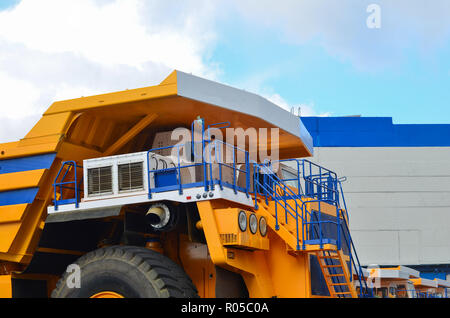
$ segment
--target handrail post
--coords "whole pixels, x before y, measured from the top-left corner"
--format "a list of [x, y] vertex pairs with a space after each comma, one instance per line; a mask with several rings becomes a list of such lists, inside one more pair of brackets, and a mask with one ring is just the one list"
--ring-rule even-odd
[[296, 160], [297, 164], [297, 183], [298, 195], [301, 196], [301, 190], [300, 192], [301, 187], [300, 182], [300, 165], [299, 160]]
[[77, 208], [79, 207], [78, 196], [78, 191], [77, 174], [77, 167], [76, 162], [73, 162], [74, 168], [75, 182], [74, 186], [75, 190], [75, 207]]
[[147, 151], [147, 175], [148, 193], [148, 198], [150, 199], [152, 198], [151, 187], [151, 172], [150, 161], [149, 157], [150, 151]]
[[207, 167], [205, 157], [205, 152], [204, 154], [205, 148], [205, 124], [203, 119], [199, 119], [201, 120], [201, 135], [202, 139], [201, 144], [202, 145], [201, 152], [201, 157], [203, 165], [204, 180], [204, 184], [205, 192], [207, 192], [209, 187], [208, 186]]
[[[222, 149], [222, 145], [219, 149], [220, 154], [219, 155], [219, 185], [221, 190], [223, 190], [222, 173], [222, 164], [223, 158]], [[217, 139], [215, 142], [217, 143]]]
[[[278, 204], [277, 200], [274, 200], [275, 204], [275, 218], [276, 220], [275, 229], [278, 231], [280, 227], [279, 228], [278, 217], [277, 202]], [[284, 208], [286, 209], [286, 207]], [[286, 210], [285, 211], [286, 214]]]
[[237, 193], [236, 182], [236, 150], [234, 146], [233, 149], [233, 187], [235, 194]]
[[256, 163], [253, 163], [253, 185], [255, 206], [255, 210], [258, 210], [257, 197], [257, 177], [258, 179], [257, 171], [258, 167]]
[[304, 250], [306, 246], [305, 244], [306, 236], [306, 230], [305, 226], [307, 223], [307, 219], [305, 222], [305, 212], [304, 214], [305, 205], [303, 201], [302, 206], [302, 249]]
[[[267, 182], [267, 170], [266, 173], [263, 173], [263, 182], [266, 186]], [[265, 201], [268, 206], [268, 196], [267, 191], [264, 191], [265, 197]]]
[[182, 182], [181, 175], [181, 170], [180, 153], [180, 147], [178, 144], [177, 149], [177, 159], [178, 175], [179, 189], [179, 193], [180, 195], [183, 194]]
[[57, 188], [56, 184], [54, 184], [54, 199], [55, 211], [59, 210], [58, 209], [58, 205], [57, 194], [56, 196], [57, 192], [56, 188]]
[[[210, 184], [211, 190], [214, 190], [215, 188], [213, 174], [212, 154], [212, 144], [210, 140], [209, 141], [209, 162], [210, 180]], [[216, 156], [217, 148], [216, 150], [217, 144], [216, 140], [214, 144], [214, 150]], [[208, 129], [208, 135], [209, 133], [209, 127]]]
[[246, 193], [247, 197], [249, 197], [250, 185], [250, 169], [249, 156], [249, 152], [247, 151], [245, 152], [246, 160]]
[[297, 246], [297, 250], [300, 250], [299, 235], [299, 225], [298, 216], [299, 218], [298, 211], [298, 206], [297, 201], [295, 201], [296, 205], [295, 204], [296, 210], [296, 232]]
[[342, 249], [341, 248], [341, 230], [340, 215], [340, 211], [338, 207], [336, 207], [337, 221], [337, 246], [338, 250]]
[[318, 213], [318, 217], [319, 233], [319, 239], [320, 246], [321, 250], [323, 247], [322, 230], [321, 212], [321, 203], [319, 200], [318, 205], [319, 209]]

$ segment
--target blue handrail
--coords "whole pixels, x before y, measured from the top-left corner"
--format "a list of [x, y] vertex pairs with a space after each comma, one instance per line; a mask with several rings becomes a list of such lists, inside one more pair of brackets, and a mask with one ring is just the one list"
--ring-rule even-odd
[[[223, 191], [224, 186], [231, 188], [236, 193], [239, 191], [245, 192], [246, 196], [249, 197], [250, 187], [250, 172], [249, 155], [248, 151], [239, 148], [217, 139], [213, 140], [205, 139], [204, 121], [200, 118], [202, 125], [202, 141], [195, 141], [193, 136], [191, 143], [191, 149], [195, 150], [195, 145], [201, 143], [202, 151], [202, 160], [198, 163], [191, 163], [187, 157], [186, 163], [181, 163], [180, 152], [180, 148], [185, 146], [185, 144], [179, 144], [170, 146], [151, 149], [147, 152], [148, 190], [148, 198], [152, 199], [152, 193], [157, 189], [152, 189], [151, 180], [152, 174], [160, 173], [176, 169], [177, 173], [177, 186], [181, 195], [183, 193], [183, 189], [198, 186], [198, 182], [184, 185], [181, 179], [181, 169], [199, 166], [203, 166], [203, 178], [202, 182], [204, 186], [205, 192], [214, 189], [214, 185], [218, 184]], [[152, 169], [150, 162], [150, 155], [161, 150], [176, 149], [176, 168], [164, 169]], [[224, 162], [222, 156], [222, 150], [223, 146], [228, 147], [232, 150], [232, 162]], [[227, 182], [223, 180], [223, 166], [233, 170], [233, 177], [231, 183]], [[225, 128], [227, 123], [219, 123], [208, 126], [208, 139], [210, 135], [209, 129], [213, 128], [218, 129]], [[245, 175], [245, 186], [238, 186], [237, 181], [237, 173]], [[219, 179], [213, 178], [213, 165], [217, 163], [219, 170]], [[237, 156], [242, 151], [244, 160], [242, 166], [238, 167]], [[193, 133], [195, 121], [190, 125]], [[214, 163], [212, 154], [213, 148], [215, 152], [214, 157], [215, 161]], [[194, 159], [199, 159], [196, 153], [193, 154]]]
[[[83, 190], [81, 185], [83, 180], [82, 177], [78, 183], [77, 168], [82, 168], [82, 166], [77, 165], [76, 161], [65, 161], [61, 163], [61, 167], [55, 179], [53, 184], [54, 196], [54, 208], [56, 212], [59, 205], [64, 204], [75, 203], [75, 207], [78, 208], [80, 200], [81, 199], [80, 194]], [[63, 189], [69, 189], [74, 190], [74, 198], [64, 199], [63, 196]], [[64, 181], [73, 167], [74, 180], [70, 181]], [[64, 168], [65, 169], [64, 173], [59, 182], [58, 181]], [[58, 187], [60, 196], [57, 200]], [[74, 187], [70, 187], [67, 185], [72, 185], [73, 183]]]
[[[338, 249], [341, 249], [341, 229], [349, 235], [343, 235], [350, 257], [350, 279], [352, 279], [352, 266], [357, 275], [360, 286], [360, 297], [366, 297], [371, 296], [371, 292], [362, 276], [362, 269], [350, 233], [347, 223], [348, 215], [345, 199], [342, 192], [342, 186], [335, 173], [330, 170], [319, 166], [306, 160], [293, 159], [283, 161], [296, 161], [299, 173], [302, 166], [303, 177], [306, 185], [305, 189], [315, 185], [318, 190], [309, 193], [316, 200], [302, 200], [302, 196], [300, 191], [296, 194], [270, 169], [270, 163], [259, 164], [255, 163], [254, 176], [254, 180], [255, 208], [258, 208], [257, 201], [257, 196], [260, 192], [267, 201], [269, 198], [275, 201], [275, 216], [276, 230], [279, 229], [277, 204], [284, 207], [286, 222], [289, 214], [302, 224], [302, 235], [303, 249], [305, 249], [308, 239], [311, 235], [308, 229], [309, 227], [318, 232], [320, 246], [323, 247], [324, 241], [322, 226], [324, 224], [334, 224], [337, 228], [337, 233], [336, 244]], [[321, 202], [331, 204], [336, 206], [336, 221], [326, 220], [321, 220]], [[318, 203], [317, 221], [313, 220], [311, 212], [306, 207], [306, 203]], [[346, 215], [341, 217], [341, 208], [339, 202], [341, 193]], [[299, 242], [299, 228], [297, 224], [297, 249], [300, 249]], [[312, 174], [312, 166], [318, 167], [319, 174]], [[284, 192], [283, 196], [279, 195], [276, 190], [277, 187], [281, 188]], [[292, 199], [295, 204], [295, 208], [286, 201]], [[261, 183], [259, 175], [262, 171], [264, 175]], [[302, 215], [297, 214], [300, 207]], [[302, 203], [299, 206], [297, 199]], [[314, 225], [318, 224], [318, 230]]]

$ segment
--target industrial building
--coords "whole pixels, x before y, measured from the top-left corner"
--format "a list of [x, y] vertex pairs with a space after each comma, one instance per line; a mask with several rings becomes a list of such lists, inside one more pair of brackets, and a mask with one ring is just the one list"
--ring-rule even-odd
[[343, 184], [350, 220], [350, 227], [362, 265], [377, 264], [381, 266], [406, 265], [420, 271], [422, 277], [446, 279], [450, 272], [450, 125], [426, 124], [394, 124], [392, 118], [386, 117], [302, 117], [303, 122], [314, 139], [314, 161], [331, 169], [346, 180]]

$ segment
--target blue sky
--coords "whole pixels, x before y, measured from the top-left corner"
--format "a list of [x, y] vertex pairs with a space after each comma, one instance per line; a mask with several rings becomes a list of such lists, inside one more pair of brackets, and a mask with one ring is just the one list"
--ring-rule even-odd
[[[220, 63], [225, 72], [222, 78], [231, 83], [239, 83], [241, 78], [261, 75], [261, 84], [271, 88], [275, 92], [279, 94], [291, 105], [313, 102], [316, 113], [329, 113], [333, 116], [358, 115], [369, 116], [386, 116], [393, 117], [395, 123], [450, 123], [450, 37], [446, 37], [444, 41], [430, 51], [424, 52], [421, 47], [414, 44], [401, 49], [401, 56], [398, 58], [399, 48], [394, 45], [391, 60], [389, 52], [390, 46], [384, 43], [380, 43], [387, 52], [383, 57], [386, 63], [381, 64], [368, 60], [362, 69], [350, 60], [333, 55], [315, 41], [298, 44], [287, 43], [283, 36], [271, 29], [255, 28], [238, 19], [233, 19], [221, 25], [219, 42], [212, 57]], [[372, 31], [374, 41], [377, 41], [376, 29]], [[370, 49], [370, 44], [368, 48], [361, 47], [362, 51]]]
[[20, 0], [3, 0], [1, 1], [0, 2], [0, 10], [6, 9], [12, 7], [17, 4]]
[[[276, 2], [268, 0], [216, 0], [158, 1], [128, 0], [1, 0], [0, 5], [0, 88], [3, 102], [1, 116], [0, 141], [18, 138], [24, 134], [22, 126], [31, 125], [53, 101], [57, 100], [156, 84], [175, 68], [260, 94], [287, 109], [302, 106], [302, 115], [319, 115], [340, 116], [352, 115], [393, 117], [395, 123], [450, 124], [450, 2], [445, 0], [426, 1], [422, 0], [373, 1], [363, 0], [281, 0]], [[373, 3], [379, 5], [381, 21], [380, 29], [368, 29], [366, 21], [371, 13], [366, 8]]]

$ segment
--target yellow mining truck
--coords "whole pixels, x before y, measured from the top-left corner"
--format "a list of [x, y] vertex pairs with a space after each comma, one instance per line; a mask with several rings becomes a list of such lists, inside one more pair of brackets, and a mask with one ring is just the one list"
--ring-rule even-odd
[[373, 284], [373, 296], [377, 298], [417, 298], [418, 296], [412, 279], [416, 279], [420, 277], [420, 272], [405, 266], [395, 266], [397, 267], [373, 268], [369, 268], [367, 271], [370, 283]]
[[[347, 297], [367, 296], [369, 292], [364, 281], [348, 227], [348, 216], [339, 179], [334, 172], [301, 158], [310, 157], [313, 151], [312, 139], [299, 118], [257, 95], [174, 70], [166, 79], [156, 86], [64, 101], [54, 103], [21, 141], [0, 144], [0, 296], [5, 297], [241, 297]], [[176, 131], [190, 134], [187, 140], [173, 139]], [[354, 276], [362, 288], [356, 293]], [[234, 140], [242, 141], [239, 148]]]

